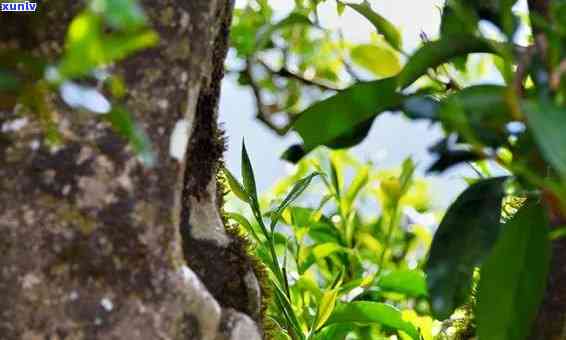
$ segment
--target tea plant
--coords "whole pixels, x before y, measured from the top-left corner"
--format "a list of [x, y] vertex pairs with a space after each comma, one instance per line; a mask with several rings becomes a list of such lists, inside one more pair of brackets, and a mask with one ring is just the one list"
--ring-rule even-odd
[[348, 334], [366, 339], [396, 334], [405, 339], [432, 339], [433, 325], [440, 331], [442, 325], [429, 316], [426, 282], [423, 271], [424, 257], [431, 241], [431, 230], [435, 225], [435, 219], [430, 207], [426, 183], [414, 178], [415, 166], [410, 159], [406, 160], [399, 171], [378, 171], [370, 164], [361, 164], [342, 151], [310, 157], [298, 163], [294, 174], [280, 181], [264, 199], [259, 198], [256, 191], [254, 173], [244, 146], [242, 152], [242, 184], [225, 168], [227, 181], [233, 193], [250, 208], [253, 216], [253, 222], [242, 213], [231, 212], [226, 216], [244, 228], [252, 240], [255, 253], [268, 268], [269, 286], [273, 288], [273, 296], [266, 316], [273, 326], [272, 335], [278, 339], [344, 339]]

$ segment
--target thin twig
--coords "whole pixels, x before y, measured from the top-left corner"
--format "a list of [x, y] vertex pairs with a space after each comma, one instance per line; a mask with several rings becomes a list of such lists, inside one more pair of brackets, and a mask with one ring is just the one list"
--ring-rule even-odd
[[313, 81], [314, 80], [307, 79], [298, 74], [291, 72], [287, 67], [283, 67], [278, 70], [271, 68], [267, 63], [260, 59], [258, 59], [258, 63], [261, 65], [270, 73], [277, 76], [294, 79], [299, 81], [306, 85], [321, 88], [319, 89], [330, 91], [336, 91], [341, 90], [332, 86]]

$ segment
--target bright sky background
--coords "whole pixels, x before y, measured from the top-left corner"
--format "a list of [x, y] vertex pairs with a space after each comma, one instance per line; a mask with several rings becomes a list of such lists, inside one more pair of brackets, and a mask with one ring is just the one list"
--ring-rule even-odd
[[[227, 166], [239, 175], [241, 142], [245, 135], [247, 148], [256, 174], [259, 190], [266, 190], [280, 177], [289, 171], [289, 164], [278, 159], [282, 152], [299, 138], [293, 133], [283, 138], [276, 135], [254, 118], [255, 108], [251, 90], [238, 86], [235, 77], [229, 76], [224, 80], [220, 109], [220, 118], [229, 140], [229, 149], [225, 155]], [[431, 126], [425, 122], [412, 122], [400, 115], [383, 114], [375, 121], [368, 137], [363, 143], [353, 148], [353, 153], [361, 160], [371, 159], [378, 167], [387, 168], [398, 167], [406, 157], [410, 156], [417, 162], [421, 175], [433, 159], [426, 149], [441, 138], [442, 132], [438, 126]], [[419, 34], [422, 30], [430, 37], [437, 36], [440, 19], [440, 9], [445, 1], [442, 0], [371, 0], [372, 7], [400, 28], [402, 33], [405, 49], [410, 51], [419, 45]], [[334, 1], [329, 1], [320, 6], [320, 17], [322, 25], [329, 28], [342, 28], [345, 36], [349, 41], [360, 42], [368, 41], [373, 28], [365, 19], [348, 8], [341, 17], [337, 16]], [[428, 176], [433, 190], [430, 195], [438, 206], [446, 206], [467, 186], [461, 176], [475, 176], [469, 166], [463, 165], [454, 168], [440, 177]], [[281, 18], [285, 17], [293, 7], [293, 0], [271, 0], [270, 3], [275, 10], [276, 15]], [[236, 0], [236, 6], [244, 6], [247, 0]], [[524, 10], [526, 1], [521, 0], [517, 7]]]

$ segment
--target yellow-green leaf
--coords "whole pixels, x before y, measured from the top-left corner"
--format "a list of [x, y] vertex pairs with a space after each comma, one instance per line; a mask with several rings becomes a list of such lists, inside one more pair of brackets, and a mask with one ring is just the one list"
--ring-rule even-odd
[[333, 289], [323, 293], [318, 310], [314, 328], [315, 331], [321, 328], [325, 323], [328, 319], [332, 313], [336, 304], [338, 293], [338, 289]]
[[381, 46], [370, 44], [360, 44], [351, 49], [350, 55], [353, 61], [358, 65], [371, 72], [378, 77], [388, 77], [393, 76], [399, 73], [402, 67], [397, 54], [394, 50], [385, 45]]
[[232, 174], [226, 167], [222, 167], [223, 173], [224, 173], [231, 191], [239, 198], [245, 202], [249, 202], [249, 198], [248, 195], [242, 185]]

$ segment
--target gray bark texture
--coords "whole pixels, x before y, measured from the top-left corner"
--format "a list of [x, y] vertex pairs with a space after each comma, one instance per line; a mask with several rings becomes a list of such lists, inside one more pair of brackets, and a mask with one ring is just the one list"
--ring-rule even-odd
[[[125, 141], [98, 117], [70, 110], [54, 97], [49, 100], [59, 131], [65, 136], [65, 142], [56, 149], [47, 146], [40, 120], [30, 119], [16, 129], [2, 129], [0, 142], [0, 340], [99, 339], [261, 339], [259, 283], [241, 240], [226, 231], [221, 212], [222, 188], [216, 180], [225, 142], [217, 124], [217, 107], [233, 3], [229, 0], [144, 0], [142, 4], [160, 38], [159, 46], [140, 53], [115, 66], [113, 71], [122, 76], [128, 87], [126, 105], [149, 134], [157, 155], [156, 167], [144, 168]], [[1, 15], [0, 48], [15, 47], [28, 50], [52, 60], [60, 56], [67, 25], [84, 2], [40, 1], [37, 14]], [[187, 126], [189, 139], [185, 159], [178, 160], [170, 156], [171, 135], [176, 126]], [[0, 109], [0, 124], [5, 128], [19, 118], [14, 111]]]

